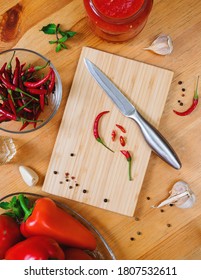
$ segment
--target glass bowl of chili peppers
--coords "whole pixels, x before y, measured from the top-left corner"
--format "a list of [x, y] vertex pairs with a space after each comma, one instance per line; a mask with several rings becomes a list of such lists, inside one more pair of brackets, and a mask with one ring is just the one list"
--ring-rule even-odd
[[19, 48], [15, 48], [4, 51], [0, 53], [0, 129], [10, 133], [25, 133], [34, 131], [44, 126], [51, 120], [58, 110], [62, 96], [62, 86], [60, 77], [58, 72], [50, 60], [35, 51]]
[[[49, 197], [27, 192], [16, 192], [0, 198], [0, 229], [7, 232], [8, 241], [0, 237], [0, 259], [29, 259], [30, 255], [32, 259], [42, 259], [42, 256], [48, 255], [48, 252], [44, 252], [44, 249], [41, 249], [40, 243], [47, 242], [56, 249], [53, 256], [49, 256], [49, 259], [93, 260], [116, 260], [115, 255], [103, 237], [93, 225], [82, 216], [66, 204], [57, 201]], [[44, 237], [51, 238], [51, 240], [44, 240]], [[31, 250], [32, 246], [34, 249], [33, 253]], [[43, 239], [39, 240], [42, 235]], [[37, 238], [37, 245], [35, 243]], [[12, 222], [10, 219], [12, 216]]]

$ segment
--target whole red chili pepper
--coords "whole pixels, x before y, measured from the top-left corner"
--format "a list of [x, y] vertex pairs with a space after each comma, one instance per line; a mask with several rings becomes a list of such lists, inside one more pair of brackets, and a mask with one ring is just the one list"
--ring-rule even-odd
[[124, 127], [118, 124], [115, 125], [124, 133], [126, 133], [126, 131]]
[[17, 116], [11, 113], [5, 109], [4, 109], [0, 107], [0, 113], [6, 117], [11, 120], [17, 120]]
[[36, 71], [38, 71], [45, 68], [46, 67], [50, 64], [50, 61], [47, 61], [44, 65], [40, 66], [30, 66], [27, 70], [28, 73], [32, 73]]
[[123, 147], [124, 146], [126, 145], [125, 138], [122, 136], [120, 136], [120, 143]]
[[93, 127], [93, 131], [95, 139], [104, 146], [112, 152], [115, 152], [109, 148], [103, 141], [99, 135], [99, 131], [98, 129], [100, 118], [105, 114], [109, 113], [109, 111], [104, 111], [100, 113], [96, 116]]
[[[32, 113], [32, 110], [28, 108], [27, 108], [25, 104], [26, 104], [23, 98], [22, 100], [20, 99], [19, 98], [17, 102], [20, 107], [23, 107], [23, 110], [29, 113]], [[24, 102], [22, 102], [23, 99]], [[25, 107], [24, 108], [24, 106], [25, 106]]]
[[19, 88], [15, 86], [8, 81], [0, 74], [0, 79], [7, 88], [8, 89], [10, 89], [17, 92], [20, 92], [28, 96], [37, 101], [38, 101], [38, 99], [32, 96], [30, 96], [30, 95]]
[[26, 91], [27, 92], [32, 94], [41, 95], [47, 94], [47, 90], [45, 89], [30, 88], [27, 88], [25, 89]]
[[46, 83], [49, 79], [53, 70], [51, 67], [48, 73], [45, 77], [38, 81], [34, 82], [25, 81], [24, 84], [25, 87], [30, 88], [37, 88]]
[[188, 115], [194, 111], [198, 104], [198, 85], [199, 77], [198, 75], [197, 82], [197, 83], [194, 93], [192, 105], [185, 111], [181, 112], [179, 112], [175, 110], [173, 110], [173, 112], [180, 116], [184, 116]]
[[129, 180], [131, 181], [132, 180], [131, 173], [131, 166], [132, 158], [129, 152], [130, 151], [124, 150], [120, 150], [120, 151], [126, 158], [128, 162], [129, 166], [128, 170]]
[[54, 90], [55, 84], [55, 74], [54, 69], [51, 74], [51, 78], [50, 82], [48, 86], [48, 92], [50, 93]]
[[43, 236], [34, 236], [19, 242], [10, 248], [8, 250], [5, 255], [5, 259], [8, 260], [64, 260], [65, 256], [63, 251], [57, 242], [53, 239], [49, 237]]
[[13, 85], [17, 87], [19, 86], [19, 82], [20, 70], [20, 62], [17, 56], [16, 59], [16, 64], [13, 76]]
[[72, 247], [76, 247], [84, 249], [94, 250], [96, 247], [96, 240], [93, 234], [84, 226], [77, 220], [65, 211], [57, 206], [54, 201], [49, 198], [45, 197], [37, 199], [31, 210], [27, 206], [27, 201], [21, 193], [18, 197], [21, 207], [25, 214], [24, 220], [21, 224], [20, 229], [22, 233], [25, 237], [28, 237], [36, 235], [44, 235], [55, 239], [58, 243]]
[[13, 103], [12, 91], [10, 90], [8, 90], [8, 101], [11, 109], [14, 115], [16, 115], [16, 111], [14, 101]]

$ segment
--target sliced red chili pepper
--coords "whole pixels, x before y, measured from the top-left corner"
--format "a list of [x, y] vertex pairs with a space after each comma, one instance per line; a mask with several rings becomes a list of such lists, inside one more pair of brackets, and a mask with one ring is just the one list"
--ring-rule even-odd
[[115, 152], [109, 148], [103, 141], [99, 135], [98, 127], [99, 125], [99, 121], [101, 117], [105, 114], [109, 113], [109, 111], [104, 111], [100, 113], [96, 116], [93, 127], [93, 130], [94, 136], [97, 141], [103, 145], [112, 152]]
[[115, 125], [124, 133], [126, 133], [126, 131], [124, 127], [118, 124]]
[[184, 116], [188, 115], [194, 111], [198, 104], [198, 85], [199, 77], [198, 75], [197, 82], [197, 83], [194, 93], [192, 105], [185, 111], [181, 112], [179, 112], [175, 110], [173, 110], [173, 112], [180, 116]]
[[125, 138], [122, 136], [120, 136], [120, 142], [121, 146], [125, 146], [126, 145]]
[[116, 135], [116, 131], [114, 129], [111, 134], [112, 140], [113, 141], [115, 141]]
[[131, 181], [132, 180], [131, 173], [131, 166], [132, 158], [130, 153], [128, 152], [130, 151], [124, 150], [120, 150], [121, 153], [125, 156], [127, 160], [129, 165], [128, 168], [128, 172], [129, 180]]

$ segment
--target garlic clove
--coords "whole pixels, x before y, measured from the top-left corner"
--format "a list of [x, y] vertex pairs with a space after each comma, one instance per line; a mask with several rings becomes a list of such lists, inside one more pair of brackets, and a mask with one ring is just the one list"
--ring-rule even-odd
[[39, 179], [39, 177], [35, 171], [28, 167], [24, 166], [19, 166], [19, 170], [22, 177], [22, 178], [27, 185], [31, 187], [37, 184], [37, 183]]
[[162, 55], [167, 55], [172, 53], [173, 49], [173, 43], [171, 37], [167, 35], [161, 35], [157, 37], [149, 47], [143, 49], [148, 50], [149, 50], [157, 54]]
[[196, 199], [195, 195], [186, 182], [182, 181], [177, 181], [173, 186], [171, 191], [170, 192], [170, 196], [159, 204], [158, 206], [153, 206], [153, 208], [159, 208], [164, 206], [167, 205], [173, 204], [179, 208], [191, 208], [195, 203]]
[[187, 208], [192, 208], [195, 203], [196, 199], [195, 195], [193, 192], [186, 200], [182, 201], [182, 200], [175, 203], [175, 207], [176, 206], [179, 208], [184, 208], [182, 209]]

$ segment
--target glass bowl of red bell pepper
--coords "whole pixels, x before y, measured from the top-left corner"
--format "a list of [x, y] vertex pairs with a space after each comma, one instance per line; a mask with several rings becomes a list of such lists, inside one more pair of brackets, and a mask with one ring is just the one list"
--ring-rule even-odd
[[58, 110], [62, 97], [62, 85], [59, 73], [58, 72], [50, 60], [42, 55], [32, 50], [19, 48], [15, 48], [0, 52], [0, 129], [10, 133], [25, 133], [34, 131], [46, 125], [51, 120]]
[[[28, 259], [30, 258], [38, 260], [46, 259], [48, 255], [49, 259], [69, 259], [73, 260], [77, 259], [82, 260], [116, 260], [115, 255], [103, 237], [93, 225], [82, 216], [66, 204], [59, 202], [52, 198], [33, 193], [23, 192], [17, 192], [5, 196], [0, 199], [0, 259]], [[12, 225], [10, 221], [5, 221], [5, 216], [12, 218]], [[8, 232], [7, 236], [2, 236], [2, 232]], [[17, 225], [13, 225], [13, 220]], [[43, 245], [45, 241], [46, 249]], [[43, 239], [47, 237], [47, 241]], [[33, 253], [31, 248], [34, 248]]]

